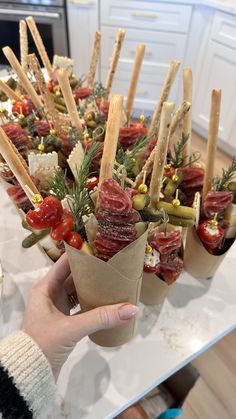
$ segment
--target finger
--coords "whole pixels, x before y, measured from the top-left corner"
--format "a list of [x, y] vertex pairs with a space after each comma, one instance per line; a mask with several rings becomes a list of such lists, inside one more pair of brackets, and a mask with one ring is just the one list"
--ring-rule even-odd
[[48, 281], [52, 284], [56, 283], [58, 285], [59, 283], [62, 284], [64, 283], [70, 274], [70, 269], [67, 255], [65, 252], [57, 261], [53, 266], [48, 273]]
[[122, 325], [127, 323], [133, 318], [134, 318], [138, 311], [138, 307], [129, 303], [123, 303], [112, 305], [99, 307], [95, 309], [80, 314], [72, 317], [68, 319], [68, 332], [71, 333], [71, 337], [76, 341], [78, 341], [84, 337], [102, 329], [107, 329]]

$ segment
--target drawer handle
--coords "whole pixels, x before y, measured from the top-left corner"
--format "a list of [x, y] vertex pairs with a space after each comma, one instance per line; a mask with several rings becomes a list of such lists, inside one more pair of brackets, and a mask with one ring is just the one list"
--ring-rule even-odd
[[[149, 57], [153, 55], [151, 51], [145, 51], [145, 55], [144, 53], [145, 56], [149, 56]], [[130, 50], [129, 53], [133, 55], [137, 52], [134, 50]]]
[[95, 1], [93, 0], [68, 0], [69, 3], [72, 4], [83, 6], [90, 6], [95, 4]]
[[148, 91], [146, 90], [139, 90], [135, 93], [138, 95], [143, 96], [148, 96]]
[[141, 18], [141, 17], [145, 18], [154, 19], [158, 18], [158, 15], [153, 13], [141, 12], [134, 12], [133, 11], [132, 16], [136, 18]]

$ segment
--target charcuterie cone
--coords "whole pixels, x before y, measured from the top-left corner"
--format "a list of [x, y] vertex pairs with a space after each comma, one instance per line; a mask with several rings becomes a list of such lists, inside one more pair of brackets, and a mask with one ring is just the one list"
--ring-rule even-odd
[[197, 234], [194, 227], [187, 231], [186, 245], [185, 249], [184, 266], [185, 270], [189, 273], [196, 278], [203, 279], [209, 279], [213, 277], [216, 271], [222, 262], [232, 244], [234, 240], [227, 240], [228, 245], [224, 247], [224, 253], [217, 255], [210, 254], [205, 248]]
[[[115, 255], [107, 262], [90, 255], [83, 253], [79, 250], [73, 248], [65, 243], [66, 250], [68, 257], [72, 274], [82, 311], [87, 311], [100, 306], [125, 302], [129, 302], [133, 304], [138, 304], [141, 286], [143, 269], [143, 261], [146, 244], [147, 234], [146, 232], [136, 240], [130, 244]], [[101, 346], [110, 347], [120, 346], [128, 341], [134, 336], [135, 330], [135, 320], [133, 319], [128, 323], [116, 328], [99, 331], [91, 335], [90, 338], [93, 342]]]
[[169, 293], [174, 284], [168, 285], [165, 281], [161, 279], [157, 276], [153, 274], [144, 273], [143, 275], [142, 288], [141, 287], [140, 301], [144, 304], [150, 305], [161, 304], [167, 296]]

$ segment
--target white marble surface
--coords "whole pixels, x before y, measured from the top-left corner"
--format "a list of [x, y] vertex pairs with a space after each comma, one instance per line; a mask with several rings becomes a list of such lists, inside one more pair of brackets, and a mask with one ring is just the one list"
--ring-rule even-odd
[[[234, 244], [217, 273], [212, 280], [199, 281], [184, 273], [175, 285], [163, 306], [149, 307], [141, 305], [136, 336], [132, 341], [122, 347], [113, 349], [104, 349], [96, 346], [86, 338], [74, 350], [62, 369], [58, 382], [58, 388], [62, 398], [60, 409], [55, 408], [51, 419], [65, 418], [70, 419], [111, 419], [154, 387], [187, 363], [227, 333], [234, 329], [236, 324], [236, 283], [235, 279], [236, 263], [236, 247]], [[0, 223], [1, 227], [0, 246], [0, 259], [4, 272], [3, 325], [0, 329], [2, 336], [19, 327], [30, 286], [44, 274], [48, 268], [48, 261], [36, 247], [28, 250], [21, 249], [20, 243], [24, 235], [17, 212], [0, 186]]]

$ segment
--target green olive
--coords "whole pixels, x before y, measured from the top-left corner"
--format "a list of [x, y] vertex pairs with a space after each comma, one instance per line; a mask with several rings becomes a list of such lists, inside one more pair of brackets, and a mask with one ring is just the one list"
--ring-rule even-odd
[[132, 197], [132, 207], [138, 211], [143, 210], [146, 205], [147, 199], [147, 195], [143, 194], [137, 194]]

